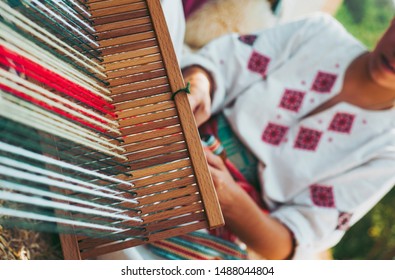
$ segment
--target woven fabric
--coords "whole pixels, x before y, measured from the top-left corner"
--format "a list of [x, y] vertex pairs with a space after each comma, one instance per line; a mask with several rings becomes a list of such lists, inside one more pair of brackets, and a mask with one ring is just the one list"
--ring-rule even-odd
[[225, 240], [205, 232], [193, 232], [188, 234], [159, 241], [147, 245], [154, 253], [163, 258], [171, 260], [240, 260], [247, 259], [247, 252], [234, 243]]

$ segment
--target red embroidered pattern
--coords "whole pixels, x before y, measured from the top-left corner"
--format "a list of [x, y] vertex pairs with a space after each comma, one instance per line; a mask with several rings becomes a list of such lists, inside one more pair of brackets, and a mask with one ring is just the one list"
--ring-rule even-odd
[[328, 130], [344, 133], [350, 133], [350, 132], [352, 128], [355, 117], [355, 115], [347, 113], [337, 113], [334, 117], [329, 126]]
[[319, 93], [328, 93], [331, 91], [334, 84], [337, 78], [337, 75], [319, 71], [316, 76], [311, 89]]
[[289, 128], [285, 126], [279, 125], [273, 123], [269, 123], [265, 129], [262, 136], [262, 140], [267, 143], [277, 146], [281, 143], [283, 139]]
[[270, 60], [270, 58], [259, 53], [255, 51], [253, 51], [248, 63], [248, 69], [253, 72], [259, 73], [262, 77], [265, 77]]
[[316, 206], [323, 207], [331, 208], [335, 207], [334, 195], [332, 186], [328, 186], [320, 185], [315, 184], [310, 186], [310, 193], [312, 201]]
[[304, 92], [293, 90], [286, 89], [280, 102], [280, 107], [291, 111], [298, 112], [302, 104], [305, 94], [305, 92]]
[[352, 214], [351, 213], [341, 212], [339, 214], [337, 227], [335, 228], [338, 230], [342, 230], [344, 231], [349, 229], [350, 227], [350, 220], [352, 216]]
[[313, 151], [315, 151], [318, 145], [322, 135], [322, 132], [320, 131], [315, 130], [302, 127], [300, 129], [294, 145], [295, 148]]
[[242, 42], [251, 46], [254, 44], [257, 38], [257, 36], [255, 35], [240, 35], [238, 39]]

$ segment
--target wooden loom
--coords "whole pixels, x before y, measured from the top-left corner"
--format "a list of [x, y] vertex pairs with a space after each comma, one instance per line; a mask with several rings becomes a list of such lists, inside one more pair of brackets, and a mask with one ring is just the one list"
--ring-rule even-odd
[[[182, 93], [175, 95], [173, 100], [171, 94], [185, 87], [162, 12], [159, 0], [90, 0], [85, 2], [89, 9], [95, 30], [104, 69], [106, 87], [110, 92], [111, 102], [115, 107], [114, 111], [121, 135], [114, 135], [115, 140], [108, 137], [108, 141], [122, 148], [120, 155], [128, 159], [119, 163], [123, 166], [130, 167], [131, 171], [120, 168], [119, 174], [113, 177], [134, 184], [132, 188], [119, 183], [118, 187], [133, 194], [133, 198], [139, 202], [136, 206], [121, 202], [123, 213], [142, 220], [122, 222], [123, 228], [122, 234], [106, 235], [84, 234], [60, 234], [65, 259], [90, 259], [100, 255], [205, 228], [213, 228], [224, 225], [223, 219], [209, 173], [197, 130], [186, 95]], [[101, 199], [100, 202], [110, 205], [112, 199]], [[73, 219], [74, 215], [79, 218], [79, 214], [65, 213]], [[123, 192], [120, 196], [127, 197], [131, 194]], [[106, 219], [97, 219], [103, 222], [112, 223]], [[66, 232], [73, 232], [73, 227]], [[130, 172], [133, 177], [127, 176]]]

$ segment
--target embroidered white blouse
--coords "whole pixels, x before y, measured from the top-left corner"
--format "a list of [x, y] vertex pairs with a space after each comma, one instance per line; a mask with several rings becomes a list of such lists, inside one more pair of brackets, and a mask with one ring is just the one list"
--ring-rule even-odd
[[199, 52], [183, 58], [183, 67], [190, 65], [201, 65], [212, 73], [216, 88], [213, 99], [213, 113], [222, 110], [236, 134], [260, 161], [259, 173], [263, 197], [271, 211], [271, 215], [289, 227], [294, 234], [297, 242], [295, 258], [310, 258], [312, 254], [330, 248], [340, 240], [347, 228], [358, 220], [382, 198], [395, 185], [395, 110], [369, 111], [343, 102], [312, 116], [304, 117], [321, 104], [333, 97], [341, 90], [345, 71], [352, 60], [366, 51], [365, 47], [355, 39], [332, 17], [322, 14], [286, 24], [251, 35], [240, 36], [236, 34], [222, 37], [212, 42]]

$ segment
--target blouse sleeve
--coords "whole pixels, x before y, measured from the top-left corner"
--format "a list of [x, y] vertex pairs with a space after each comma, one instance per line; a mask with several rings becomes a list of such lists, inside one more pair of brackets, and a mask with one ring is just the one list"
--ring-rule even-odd
[[289, 228], [293, 233], [297, 242], [294, 258], [310, 258], [313, 254], [324, 251], [338, 243], [347, 229], [358, 221], [363, 216], [387, 193], [391, 190], [395, 183], [395, 152], [393, 151], [382, 158], [374, 159], [363, 165], [353, 169], [341, 175], [331, 179], [311, 185], [294, 199], [293, 203], [281, 206], [270, 214], [279, 220]]
[[302, 20], [292, 22], [249, 35], [229, 34], [212, 41], [198, 52], [189, 54], [184, 56], [181, 63], [182, 68], [192, 65], [198, 65], [203, 67], [211, 74], [215, 84], [215, 89], [212, 107], [214, 114], [232, 102], [234, 98], [242, 94], [253, 84], [259, 81], [265, 80], [272, 72], [292, 58], [295, 52], [306, 51], [303, 46], [311, 46], [308, 42], [315, 40], [321, 41], [326, 40], [327, 36], [342, 36], [340, 34], [345, 33], [344, 28], [335, 20], [331, 16], [319, 13], [314, 16], [309, 17]]

